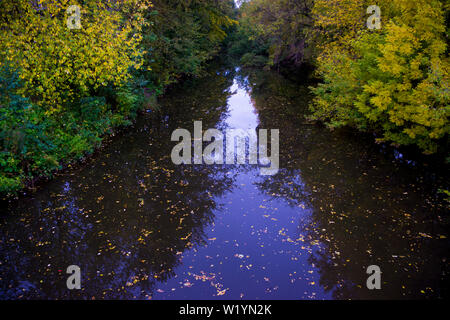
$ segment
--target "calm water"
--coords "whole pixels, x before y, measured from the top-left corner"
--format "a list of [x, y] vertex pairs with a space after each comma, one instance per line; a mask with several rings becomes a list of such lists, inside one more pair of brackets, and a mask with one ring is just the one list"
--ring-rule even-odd
[[[0, 218], [0, 298], [45, 299], [301, 299], [385, 299], [448, 297], [448, 238], [443, 226], [447, 224], [448, 213], [436, 190], [446, 186], [442, 168], [419, 166], [399, 153], [372, 143], [370, 139], [346, 132], [328, 130], [307, 122], [304, 118], [309, 100], [308, 89], [272, 73], [257, 72], [246, 75], [219, 68], [203, 79], [189, 81], [171, 91], [160, 102], [163, 113], [157, 117], [150, 113], [141, 117], [134, 128], [116, 138], [99, 154], [82, 166], [65, 171], [31, 195], [9, 204]], [[258, 167], [250, 165], [236, 166], [173, 165], [169, 156], [175, 143], [169, 140], [173, 130], [183, 127], [193, 132], [193, 123], [202, 119], [204, 128], [280, 129], [280, 172], [274, 176], [261, 176]], [[369, 291], [366, 286], [366, 267], [377, 264], [382, 269], [382, 290]], [[82, 290], [69, 291], [66, 287], [66, 268], [70, 265], [81, 266]]]

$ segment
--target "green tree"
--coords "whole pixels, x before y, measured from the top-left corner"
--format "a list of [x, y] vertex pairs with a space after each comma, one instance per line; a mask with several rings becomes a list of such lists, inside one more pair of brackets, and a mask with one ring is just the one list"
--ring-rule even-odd
[[203, 73], [205, 63], [218, 53], [221, 43], [226, 37], [226, 29], [237, 22], [230, 18], [232, 7], [232, 1], [194, 0], [190, 1], [168, 0], [154, 0], [155, 12], [151, 13], [153, 22], [145, 31], [143, 47], [149, 48], [146, 61], [147, 69], [151, 69], [147, 76], [161, 88], [185, 76], [197, 76]]

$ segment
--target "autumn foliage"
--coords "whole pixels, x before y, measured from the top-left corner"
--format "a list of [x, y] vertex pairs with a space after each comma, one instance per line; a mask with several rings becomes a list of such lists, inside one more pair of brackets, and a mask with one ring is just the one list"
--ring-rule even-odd
[[367, 15], [365, 10], [369, 4], [365, 1], [352, 0], [340, 1], [317, 0], [313, 9], [316, 29], [323, 42], [317, 61], [318, 74], [323, 78], [324, 83], [313, 89], [316, 96], [312, 110], [315, 118], [323, 120], [333, 127], [349, 125], [365, 131], [376, 132], [378, 141], [391, 142], [396, 145], [416, 145], [426, 153], [434, 153], [449, 133], [449, 63], [445, 38], [445, 26], [443, 2], [435, 0], [406, 1], [402, 0], [377, 1], [381, 9], [382, 26], [381, 30], [369, 30], [366, 26]]
[[[42, 0], [37, 2], [27, 1], [2, 1], [0, 5], [0, 29], [2, 41], [0, 45], [0, 57], [3, 62], [20, 69], [20, 76], [25, 85], [22, 94], [33, 99], [36, 103], [45, 107], [48, 113], [58, 112], [68, 103], [89, 95], [91, 90], [95, 90], [110, 83], [121, 87], [130, 77], [130, 68], [139, 68], [142, 63], [142, 52], [137, 49], [142, 37], [140, 31], [144, 22], [142, 13], [152, 4], [139, 0], [105, 1], [83, 1], [82, 5], [73, 1], [63, 0], [58, 1]], [[69, 29], [66, 24], [67, 17], [66, 10], [71, 5], [80, 5], [82, 29]], [[128, 10], [129, 16], [123, 13]]]
[[[235, 22], [226, 15], [231, 6], [230, 1], [196, 0], [187, 2], [177, 1], [123, 0], [3, 0], [0, 4], [0, 193], [9, 193], [19, 190], [36, 177], [48, 176], [62, 165], [84, 156], [101, 143], [103, 136], [119, 126], [130, 124], [139, 109], [146, 108], [155, 109], [155, 96], [163, 92], [164, 87], [185, 75], [196, 76], [201, 74], [207, 61], [217, 53], [219, 44], [226, 34], [226, 28]], [[81, 28], [72, 28], [68, 21], [75, 13], [67, 8], [74, 5], [78, 7]]]
[[[391, 143], [396, 146], [405, 145], [416, 146], [425, 153], [433, 153], [447, 145], [449, 126], [449, 64], [447, 47], [449, 6], [445, 1], [435, 0], [382, 0], [376, 1], [354, 0], [254, 0], [242, 4], [240, 11], [240, 25], [237, 39], [231, 47], [233, 53], [241, 53], [241, 64], [251, 66], [264, 65], [277, 68], [286, 63], [296, 66], [307, 64], [313, 64], [322, 83], [312, 89], [315, 96], [311, 118], [325, 122], [330, 127], [350, 126], [376, 135], [377, 141]], [[368, 29], [367, 22], [371, 14], [367, 9], [374, 4], [380, 8], [381, 29]]]

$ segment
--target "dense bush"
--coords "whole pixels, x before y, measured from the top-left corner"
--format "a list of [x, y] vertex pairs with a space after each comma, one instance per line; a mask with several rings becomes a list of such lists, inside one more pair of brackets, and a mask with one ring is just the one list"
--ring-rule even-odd
[[94, 97], [82, 98], [78, 102], [66, 107], [67, 111], [58, 117], [48, 116], [44, 107], [31, 103], [30, 99], [22, 97], [19, 93], [23, 88], [23, 81], [19, 77], [19, 73], [4, 65], [0, 70], [0, 193], [16, 192], [24, 187], [25, 182], [38, 176], [48, 176], [64, 162], [75, 160], [92, 151], [101, 141], [101, 136], [114, 126], [113, 120], [122, 125], [124, 118], [118, 113], [114, 116], [111, 111], [106, 111], [108, 107], [105, 97]]
[[44, 125], [39, 121], [42, 110], [40, 110], [31, 104], [28, 99], [22, 97], [16, 93], [22, 86], [17, 73], [12, 71], [10, 68], [2, 67], [0, 70], [0, 144], [1, 148], [0, 155], [0, 192], [14, 191], [22, 188], [22, 181], [30, 165], [35, 166], [44, 171], [53, 169], [55, 165], [55, 161], [52, 157], [54, 146], [46, 142], [46, 138], [44, 135]]

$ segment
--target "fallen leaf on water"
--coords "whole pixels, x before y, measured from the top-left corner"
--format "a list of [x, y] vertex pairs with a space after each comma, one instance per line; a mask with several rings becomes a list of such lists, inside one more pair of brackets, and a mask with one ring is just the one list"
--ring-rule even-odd
[[219, 296], [221, 296], [225, 294], [228, 289], [223, 289], [225, 290], [218, 291], [217, 294]]

